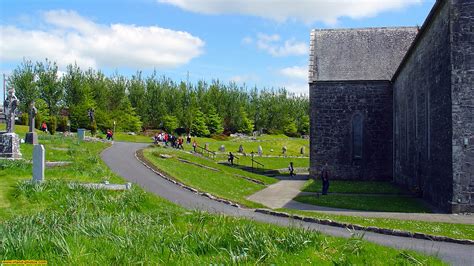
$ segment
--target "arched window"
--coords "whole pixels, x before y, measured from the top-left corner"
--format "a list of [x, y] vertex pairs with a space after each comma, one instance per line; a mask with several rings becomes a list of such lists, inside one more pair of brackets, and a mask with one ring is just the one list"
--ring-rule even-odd
[[353, 158], [356, 159], [361, 159], [362, 157], [363, 145], [363, 118], [362, 114], [358, 113], [353, 116], [352, 121], [352, 144]]

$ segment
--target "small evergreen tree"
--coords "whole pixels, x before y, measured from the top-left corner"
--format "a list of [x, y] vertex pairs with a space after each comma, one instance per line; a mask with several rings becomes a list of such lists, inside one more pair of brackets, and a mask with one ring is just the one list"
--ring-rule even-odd
[[165, 115], [162, 119], [162, 123], [163, 123], [162, 127], [165, 131], [170, 133], [174, 131], [177, 127], [178, 129], [178, 121], [176, 117], [172, 115]]
[[206, 124], [206, 120], [203, 113], [199, 110], [198, 109], [195, 113], [195, 117], [193, 121], [193, 123], [191, 127], [191, 134], [195, 135], [196, 136], [209, 136], [210, 134], [210, 132]]
[[211, 107], [209, 111], [206, 123], [209, 130], [210, 134], [219, 134], [223, 132], [222, 120], [220, 116], [216, 113], [216, 111], [214, 107]]
[[241, 107], [240, 110], [240, 122], [238, 128], [238, 132], [243, 133], [249, 134], [253, 132], [254, 127], [253, 122], [252, 120], [248, 118], [248, 115], [244, 108]]

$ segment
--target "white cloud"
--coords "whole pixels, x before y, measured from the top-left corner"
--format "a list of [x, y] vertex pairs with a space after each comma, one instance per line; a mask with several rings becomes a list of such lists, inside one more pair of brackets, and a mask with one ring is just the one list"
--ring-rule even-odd
[[248, 45], [253, 43], [253, 39], [252, 38], [247, 36], [248, 37], [244, 37], [242, 40], [242, 43]]
[[245, 75], [237, 75], [230, 78], [230, 82], [231, 81], [238, 83], [255, 82], [259, 81], [259, 77], [255, 75], [251, 74], [247, 74]]
[[289, 78], [294, 79], [307, 80], [308, 76], [308, 67], [306, 66], [292, 66], [294, 67], [289, 67], [281, 69], [279, 72], [281, 74]]
[[287, 83], [283, 85], [289, 92], [294, 93], [298, 95], [308, 95], [309, 93], [309, 87], [308, 83], [296, 82], [294, 83]]
[[276, 34], [272, 35], [262, 34], [264, 33], [259, 33], [257, 36], [256, 44], [259, 49], [265, 51], [273, 56], [282, 57], [282, 56], [301, 55], [308, 55], [309, 51], [308, 45], [303, 42], [298, 42], [293, 39], [285, 40], [283, 43], [280, 36]]
[[415, 4], [420, 4], [423, 0], [296, 0], [198, 0], [157, 0], [158, 2], [170, 4], [189, 11], [206, 14], [238, 14], [262, 17], [282, 22], [289, 19], [293, 19], [309, 23], [320, 21], [330, 24], [335, 24], [340, 17], [349, 17], [355, 19], [374, 16], [381, 12], [390, 10], [399, 9]]
[[26, 58], [33, 60], [42, 60], [46, 58], [57, 62], [60, 67], [76, 62], [79, 66], [96, 68], [101, 67], [108, 67], [117, 68], [122, 67], [141, 68], [165, 68], [179, 66], [185, 64], [202, 53], [204, 42], [200, 39], [186, 32], [176, 31], [155, 26], [141, 26], [122, 24], [98, 24], [72, 11], [54, 10], [42, 13], [42, 21], [48, 25], [48, 29], [39, 29], [27, 30], [7, 25], [0, 25], [0, 36], [2, 40], [0, 47], [0, 60], [8, 62], [20, 60]]

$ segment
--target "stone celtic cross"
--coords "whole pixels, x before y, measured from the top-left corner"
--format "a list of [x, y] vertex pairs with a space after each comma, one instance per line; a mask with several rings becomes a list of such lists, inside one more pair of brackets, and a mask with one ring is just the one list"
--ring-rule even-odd
[[19, 101], [15, 94], [15, 89], [11, 87], [8, 91], [8, 96], [5, 102], [4, 106], [5, 110], [6, 122], [6, 127], [7, 133], [12, 133], [14, 132], [15, 118], [15, 113], [18, 106], [19, 105]]

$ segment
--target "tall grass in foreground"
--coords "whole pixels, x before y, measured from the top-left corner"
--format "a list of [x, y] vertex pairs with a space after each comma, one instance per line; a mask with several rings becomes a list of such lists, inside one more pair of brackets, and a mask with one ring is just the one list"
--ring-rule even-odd
[[306, 264], [314, 262], [328, 264], [440, 264], [439, 260], [411, 252], [399, 251], [368, 243], [360, 237], [345, 239], [324, 236], [318, 233], [296, 228], [283, 228], [220, 215], [212, 215], [200, 212], [188, 212], [176, 206], [148, 194], [137, 188], [127, 191], [107, 191], [83, 189], [71, 190], [65, 182], [51, 181], [42, 184], [20, 183], [15, 187], [14, 196], [18, 198], [23, 197], [29, 200], [48, 200], [53, 202], [48, 209], [29, 216], [20, 216], [0, 223], [0, 260], [13, 259], [46, 259], [50, 265], [65, 264], [90, 264], [94, 265], [151, 263], [179, 265], [210, 264]]

